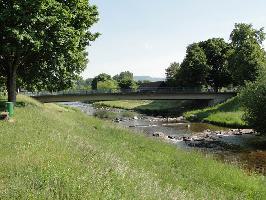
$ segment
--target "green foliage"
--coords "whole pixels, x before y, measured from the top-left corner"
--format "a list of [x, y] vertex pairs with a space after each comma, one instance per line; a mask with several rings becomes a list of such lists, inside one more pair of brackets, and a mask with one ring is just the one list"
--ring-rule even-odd
[[180, 70], [180, 66], [179, 63], [174, 62], [172, 63], [171, 63], [169, 67], [166, 70], [166, 82], [167, 86], [172, 87], [174, 87], [178, 85], [177, 81], [176, 77], [177, 78], [179, 70]]
[[240, 92], [241, 102], [245, 111], [244, 117], [243, 117], [246, 122], [252, 127], [256, 130], [262, 133], [266, 134], [266, 72], [263, 72], [259, 78], [254, 82], [253, 83], [251, 82], [247, 83], [246, 87]]
[[233, 76], [234, 82], [237, 85], [243, 86], [245, 83], [245, 81], [255, 81], [257, 77], [260, 70], [262, 69], [266, 62], [265, 52], [262, 46], [262, 43], [265, 39], [265, 34], [262, 29], [257, 30], [253, 28], [252, 24], [246, 24], [242, 23], [240, 24], [236, 24], [234, 29], [231, 34], [231, 44], [233, 48], [230, 54], [229, 64], [230, 70]]
[[207, 58], [205, 54], [203, 49], [200, 47], [198, 43], [194, 43], [187, 48], [186, 56], [180, 67], [180, 76], [182, 80], [183, 85], [190, 86], [199, 86], [206, 85], [206, 79], [210, 70], [210, 68], [207, 63]]
[[91, 83], [91, 85], [92, 89], [96, 90], [97, 88], [98, 81], [99, 82], [104, 82], [110, 80], [112, 80], [112, 77], [109, 75], [105, 73], [102, 73], [98, 75], [99, 76], [94, 77]]
[[8, 84], [9, 98], [15, 101], [16, 79], [21, 79], [20, 85], [28, 89], [60, 90], [65, 89], [71, 86], [73, 82], [85, 68], [87, 63], [87, 57], [86, 47], [98, 37], [98, 33], [94, 34], [89, 31], [91, 27], [98, 19], [98, 14], [96, 6], [91, 6], [87, 0], [72, 1], [54, 0], [32, 0], [22, 1], [16, 0], [14, 1], [0, 0], [0, 57], [0, 73], [8, 79]]
[[81, 77], [77, 77], [79, 78], [75, 81], [74, 82], [72, 87], [71, 88], [71, 89], [76, 90], [91, 90], [91, 79], [87, 79], [85, 80]]
[[[266, 54], [262, 46], [262, 43], [265, 39], [265, 34], [262, 29], [255, 30], [252, 25], [243, 23], [241, 24], [236, 24], [234, 29], [231, 34], [231, 43], [229, 44], [225, 42], [223, 38], [213, 38], [206, 41], [192, 44], [188, 46], [186, 56], [180, 67], [180, 70], [177, 70], [173, 67], [168, 67], [167, 72], [168, 82], [172, 82], [178, 84], [182, 84], [186, 86], [210, 86], [217, 92], [223, 87], [234, 84], [236, 86], [243, 86], [246, 81], [254, 81], [258, 75], [259, 71], [264, 68], [266, 61]], [[176, 74], [176, 78], [172, 80], [172, 74]]]
[[199, 44], [202, 49], [203, 49], [207, 59], [207, 64], [210, 69], [209, 70], [206, 79], [207, 84], [213, 88], [217, 93], [220, 88], [225, 87], [232, 83], [232, 78], [230, 72], [228, 68], [228, 57], [230, 49], [231, 49], [229, 44], [224, 41], [224, 39], [220, 38], [213, 38], [206, 41], [200, 42]]
[[29, 98], [22, 99], [19, 95], [18, 101], [24, 102], [25, 107], [16, 107], [16, 122], [11, 124], [0, 120], [0, 160], [1, 164], [0, 171], [0, 180], [1, 186], [0, 199], [177, 199], [266, 199], [265, 177], [253, 174], [247, 174], [237, 167], [228, 164], [224, 164], [192, 151], [186, 152], [162, 141], [153, 139], [147, 137], [116, 126], [110, 123], [94, 118], [73, 109], [63, 108], [53, 104], [41, 104], [34, 101], [28, 103]]
[[4, 92], [5, 88], [6, 90], [5, 83], [6, 82], [5, 78], [0, 76], [0, 91], [1, 93]]
[[134, 80], [133, 75], [134, 74], [128, 71], [124, 71], [126, 72], [121, 72], [121, 73], [113, 77], [113, 79], [117, 81], [120, 88], [123, 89], [133, 89], [137, 87], [137, 85]]
[[98, 82], [97, 87], [98, 90], [107, 90], [114, 91], [118, 89], [118, 85], [116, 81], [114, 80], [105, 80], [107, 81], [102, 81]]
[[202, 121], [217, 125], [240, 128], [242, 127], [246, 127], [247, 125], [242, 119], [242, 117], [244, 113], [243, 109], [241, 106], [240, 101], [238, 97], [237, 97], [230, 99], [224, 103], [216, 105], [216, 106], [206, 108], [187, 112], [184, 115], [186, 119], [193, 121]]

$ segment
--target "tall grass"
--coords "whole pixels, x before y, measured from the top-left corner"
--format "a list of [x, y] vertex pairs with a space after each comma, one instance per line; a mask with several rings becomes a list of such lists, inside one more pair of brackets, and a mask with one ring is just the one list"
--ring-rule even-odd
[[263, 176], [252, 174], [248, 175], [243, 171], [235, 166], [224, 164], [193, 152], [186, 152], [159, 140], [152, 139], [125, 129], [119, 128], [112, 124], [92, 117], [73, 109], [64, 108], [53, 104], [43, 105], [29, 98], [19, 96], [19, 100], [23, 106], [15, 107], [15, 122], [0, 121], [0, 199], [266, 199], [266, 182]]

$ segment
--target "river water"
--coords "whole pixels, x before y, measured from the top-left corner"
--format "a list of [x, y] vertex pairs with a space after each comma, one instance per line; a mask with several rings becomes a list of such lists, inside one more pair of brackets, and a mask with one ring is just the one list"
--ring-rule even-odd
[[[193, 149], [201, 152], [216, 159], [222, 160], [222, 161], [238, 165], [248, 171], [257, 172], [266, 175], [266, 136], [252, 135], [232, 135], [219, 138], [219, 142], [198, 146], [188, 145], [188, 143], [184, 141], [174, 142], [179, 147], [188, 150]], [[213, 131], [228, 131], [228, 128], [220, 127], [203, 123], [193, 123], [187, 122], [181, 119], [176, 120], [150, 116], [136, 113], [136, 116], [129, 118], [120, 116], [113, 122], [122, 126], [151, 136], [155, 133], [163, 133], [168, 136], [175, 138], [189, 137], [208, 130]], [[100, 109], [110, 112], [123, 113], [124, 111], [120, 109], [94, 108], [91, 104], [87, 104], [78, 102], [72, 102], [70, 103], [62, 103], [65, 105], [78, 108], [84, 112], [91, 116]]]

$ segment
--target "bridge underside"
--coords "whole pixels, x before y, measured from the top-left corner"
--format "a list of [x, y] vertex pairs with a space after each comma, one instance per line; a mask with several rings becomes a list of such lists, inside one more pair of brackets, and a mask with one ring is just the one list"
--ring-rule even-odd
[[126, 94], [120, 93], [116, 93], [112, 94], [75, 94], [55, 95], [33, 96], [35, 99], [40, 101], [44, 103], [57, 102], [76, 102], [81, 101], [79, 102], [94, 101], [102, 101], [125, 100], [206, 100], [210, 101], [211, 104], [216, 104], [224, 101], [237, 95], [235, 94], [237, 93], [174, 93], [170, 94], [150, 93], [129, 93], [131, 94], [124, 93]]

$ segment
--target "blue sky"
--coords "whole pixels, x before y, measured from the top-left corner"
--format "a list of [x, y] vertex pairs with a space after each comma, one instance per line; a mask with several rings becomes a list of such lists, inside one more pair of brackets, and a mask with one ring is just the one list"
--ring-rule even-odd
[[90, 62], [83, 74], [84, 78], [93, 77], [103, 72], [114, 75], [122, 71], [130, 70], [135, 75], [149, 75], [155, 77], [165, 77], [165, 70], [171, 62], [182, 62], [185, 55], [186, 46], [192, 43], [208, 39], [214, 37], [221, 37], [228, 40], [235, 23], [244, 22], [253, 24], [255, 28], [266, 27], [266, 0], [91, 0], [91, 3], [98, 5], [100, 16], [100, 21], [93, 27], [93, 31], [97, 31], [102, 34], [88, 49]]

